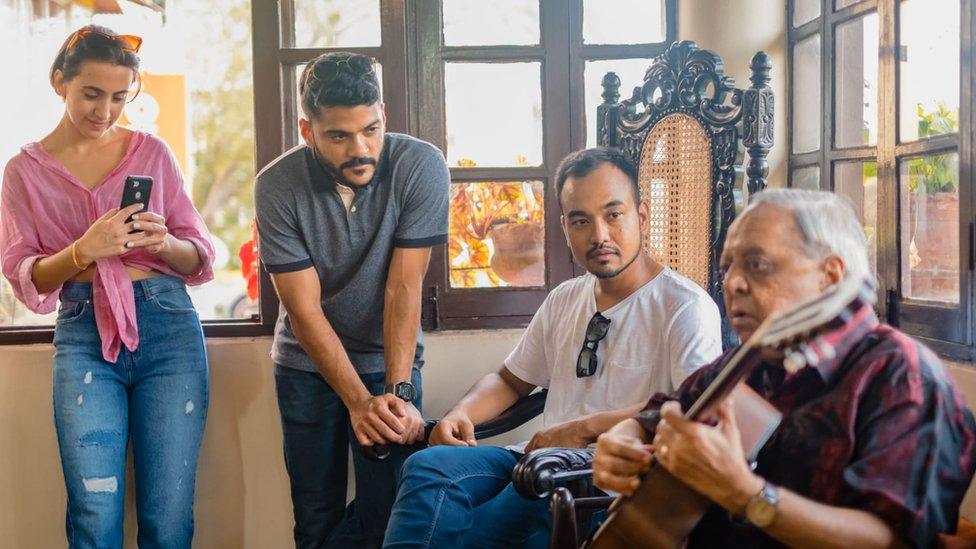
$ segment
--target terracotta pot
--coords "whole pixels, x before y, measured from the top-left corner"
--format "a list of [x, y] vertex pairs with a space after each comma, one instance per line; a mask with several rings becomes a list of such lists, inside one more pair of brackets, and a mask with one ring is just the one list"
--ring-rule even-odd
[[949, 191], [925, 195], [923, 203], [914, 204], [919, 198], [913, 197], [912, 215], [915, 219], [914, 241], [920, 258], [919, 264], [911, 270], [911, 290], [910, 295], [924, 299], [932, 299], [942, 301], [957, 302], [959, 298], [959, 207], [958, 194]]
[[494, 252], [490, 261], [491, 267], [498, 276], [511, 286], [543, 286], [545, 282], [544, 228], [538, 223], [505, 223], [492, 226], [489, 233], [494, 245]]

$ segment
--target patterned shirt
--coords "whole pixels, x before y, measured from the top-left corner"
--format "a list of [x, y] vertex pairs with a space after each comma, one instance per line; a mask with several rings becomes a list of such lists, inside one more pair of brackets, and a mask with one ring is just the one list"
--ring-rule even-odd
[[[823, 336], [824, 341], [834, 344], [837, 357], [814, 366], [808, 365], [790, 375], [781, 364], [761, 363], [745, 382], [783, 413], [783, 421], [757, 457], [756, 472], [770, 482], [823, 504], [867, 510], [884, 520], [900, 537], [916, 546], [931, 546], [940, 532], [955, 532], [961, 502], [976, 468], [976, 422], [942, 363], [929, 349], [890, 326], [879, 324], [870, 306], [864, 306], [847, 325]], [[714, 504], [689, 537], [689, 547], [777, 547], [782, 545], [758, 529]], [[713, 380], [730, 355], [731, 351], [689, 377], [673, 395], [656, 394], [637, 418], [645, 429], [652, 434], [659, 416], [658, 410], [665, 401], [677, 399], [686, 410]]]

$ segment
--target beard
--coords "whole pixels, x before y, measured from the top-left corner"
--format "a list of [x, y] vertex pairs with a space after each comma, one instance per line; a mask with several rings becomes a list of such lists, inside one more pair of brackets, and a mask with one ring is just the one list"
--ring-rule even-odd
[[639, 247], [634, 255], [620, 267], [611, 271], [604, 271], [598, 272], [588, 269], [587, 270], [599, 279], [603, 279], [604, 280], [616, 277], [632, 265], [641, 254], [641, 250]]

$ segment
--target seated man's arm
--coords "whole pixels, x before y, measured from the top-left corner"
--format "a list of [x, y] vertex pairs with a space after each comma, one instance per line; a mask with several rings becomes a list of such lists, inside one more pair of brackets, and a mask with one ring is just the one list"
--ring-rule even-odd
[[280, 299], [288, 314], [294, 334], [327, 382], [337, 393], [349, 411], [351, 423], [359, 443], [366, 446], [388, 442], [403, 443], [405, 433], [403, 425], [391, 410], [395, 397], [389, 394], [372, 397], [354, 369], [342, 344], [321, 308], [321, 287], [317, 272], [312, 267], [292, 272], [273, 273], [271, 277]]
[[644, 407], [643, 402], [620, 409], [586, 415], [575, 420], [567, 421], [553, 426], [536, 433], [525, 448], [526, 453], [536, 449], [549, 447], [582, 448], [597, 440], [600, 435], [624, 420], [632, 417]]
[[473, 426], [494, 418], [512, 405], [520, 398], [529, 394], [536, 386], [522, 380], [509, 371], [505, 366], [497, 372], [486, 375], [472, 386], [462, 399], [440, 420], [430, 436], [429, 444], [436, 445], [476, 446]]

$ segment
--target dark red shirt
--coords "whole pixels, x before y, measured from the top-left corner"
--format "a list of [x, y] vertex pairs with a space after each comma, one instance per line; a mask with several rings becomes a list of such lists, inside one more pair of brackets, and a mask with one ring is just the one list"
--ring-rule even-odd
[[[756, 472], [770, 482], [821, 503], [869, 511], [888, 523], [902, 538], [916, 546], [932, 546], [939, 532], [955, 532], [959, 506], [976, 469], [976, 422], [943, 364], [928, 348], [890, 326], [879, 324], [871, 308], [865, 305], [845, 327], [822, 336], [836, 348], [836, 358], [788, 374], [782, 364], [763, 363], [746, 379], [749, 385], [783, 413], [783, 421], [758, 456]], [[711, 547], [725, 546], [774, 547], [780, 544], [760, 530], [714, 505], [694, 530], [688, 546]], [[638, 418], [648, 431], [656, 426], [657, 410], [666, 400], [679, 400], [686, 410], [720, 371], [731, 351], [689, 377], [673, 395], [656, 394]]]

